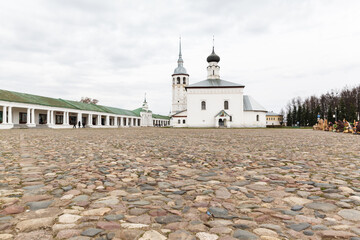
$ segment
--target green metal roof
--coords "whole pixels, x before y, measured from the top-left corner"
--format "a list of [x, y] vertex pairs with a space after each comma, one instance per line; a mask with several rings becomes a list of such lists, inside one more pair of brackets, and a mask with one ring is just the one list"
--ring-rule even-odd
[[29, 94], [10, 91], [0, 89], [0, 100], [4, 101], [13, 102], [32, 104], [54, 107], [68, 108], [71, 109], [90, 111], [94, 111], [99, 112], [110, 113], [119, 115], [134, 116], [139, 117], [137, 116], [141, 116], [130, 110], [129, 110], [92, 104], [90, 102], [89, 104], [70, 100], [58, 99]]
[[156, 119], [161, 119], [170, 120], [170, 117], [162, 115], [156, 114], [152, 114], [152, 117]]
[[61, 100], [47, 97], [40, 96], [23, 93], [13, 92], [12, 91], [0, 90], [0, 100], [4, 101], [15, 102], [33, 104], [43, 105], [48, 106], [66, 108], [72, 108], [72, 106]]
[[141, 115], [138, 115], [132, 111], [130, 110], [123, 109], [111, 107], [103, 106], [101, 106], [115, 114], [121, 115], [134, 116], [138, 117]]
[[141, 106], [141, 108], [137, 108], [137, 109], [131, 111], [133, 112], [139, 116], [140, 116], [140, 113], [143, 112], [147, 112], [151, 113], [153, 111], [147, 110], [149, 111], [144, 110]]

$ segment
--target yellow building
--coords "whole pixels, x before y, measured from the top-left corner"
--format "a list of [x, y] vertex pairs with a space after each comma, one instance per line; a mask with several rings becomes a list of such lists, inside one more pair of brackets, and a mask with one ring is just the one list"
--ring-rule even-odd
[[278, 126], [282, 126], [283, 124], [283, 115], [272, 112], [267, 112], [266, 115], [266, 126], [269, 127], [274, 126], [274, 127]]

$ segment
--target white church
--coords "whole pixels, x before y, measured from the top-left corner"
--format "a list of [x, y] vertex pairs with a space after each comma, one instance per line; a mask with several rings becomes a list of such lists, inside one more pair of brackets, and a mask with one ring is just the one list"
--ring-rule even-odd
[[228, 128], [251, 127], [266, 127], [266, 114], [267, 110], [256, 101], [250, 95], [244, 95], [244, 85], [220, 79], [220, 67], [218, 64], [221, 58], [215, 52], [213, 47], [212, 53], [206, 58], [209, 64], [207, 68], [207, 79], [193, 84], [189, 84], [189, 75], [183, 65], [181, 49], [181, 43], [180, 41], [178, 66], [172, 75], [172, 109], [171, 114], [173, 127], [224, 127]]

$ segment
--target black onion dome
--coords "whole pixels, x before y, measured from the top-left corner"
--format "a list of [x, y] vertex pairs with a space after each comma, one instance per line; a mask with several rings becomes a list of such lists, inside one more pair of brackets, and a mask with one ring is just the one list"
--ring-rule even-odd
[[220, 61], [220, 57], [216, 54], [215, 55], [214, 48], [213, 46], [213, 50], [212, 52], [207, 58], [207, 62], [218, 62]]

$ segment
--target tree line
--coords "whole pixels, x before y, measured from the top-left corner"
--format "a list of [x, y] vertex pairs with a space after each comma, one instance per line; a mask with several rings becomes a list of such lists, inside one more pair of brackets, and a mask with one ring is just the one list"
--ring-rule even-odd
[[288, 126], [298, 125], [303, 126], [312, 126], [317, 123], [318, 116], [322, 119], [327, 119], [328, 121], [333, 123], [337, 120], [341, 120], [345, 119], [350, 122], [359, 121], [360, 105], [360, 85], [353, 87], [346, 87], [341, 90], [332, 90], [318, 97], [314, 95], [302, 100], [300, 97], [294, 98], [286, 105], [286, 118]]

